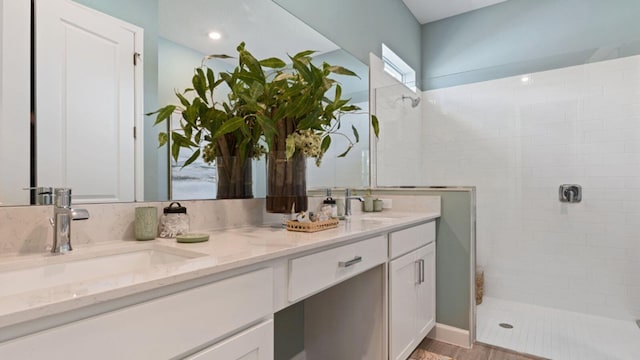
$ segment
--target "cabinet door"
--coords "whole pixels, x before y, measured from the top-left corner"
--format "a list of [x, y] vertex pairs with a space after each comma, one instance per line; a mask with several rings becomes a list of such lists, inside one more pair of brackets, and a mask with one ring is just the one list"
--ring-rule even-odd
[[416, 255], [420, 264], [421, 278], [421, 282], [416, 286], [417, 297], [416, 320], [418, 342], [421, 341], [435, 325], [435, 248], [435, 242], [432, 243], [418, 250]]
[[273, 344], [273, 320], [270, 320], [214, 345], [186, 359], [187, 360], [273, 360], [274, 353]]
[[406, 359], [417, 345], [416, 338], [416, 314], [415, 314], [417, 303], [416, 288], [418, 281], [418, 263], [415, 251], [390, 262], [389, 271], [390, 282], [389, 295], [389, 343], [390, 359]]

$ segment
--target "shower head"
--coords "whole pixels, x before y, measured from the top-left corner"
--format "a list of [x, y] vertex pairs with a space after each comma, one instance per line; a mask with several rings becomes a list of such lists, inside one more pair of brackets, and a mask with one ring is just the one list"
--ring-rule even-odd
[[411, 105], [413, 109], [414, 108], [418, 106], [420, 102], [421, 98], [418, 97], [414, 98], [409, 96], [403, 95], [402, 96], [402, 100], [403, 100], [407, 99], [411, 101]]

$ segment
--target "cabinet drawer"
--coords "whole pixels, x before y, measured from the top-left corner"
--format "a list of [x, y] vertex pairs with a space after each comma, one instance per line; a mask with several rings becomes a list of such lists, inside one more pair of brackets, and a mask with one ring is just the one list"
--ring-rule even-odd
[[436, 237], [435, 228], [435, 220], [427, 223], [402, 230], [390, 233], [389, 238], [389, 246], [390, 258], [392, 259], [416, 249], [434, 241]]
[[273, 335], [274, 337], [273, 320], [269, 320], [237, 335], [233, 336], [198, 353], [185, 359], [186, 360], [246, 360], [250, 359], [255, 360], [272, 360], [274, 356]]
[[385, 262], [387, 257], [387, 241], [385, 236], [376, 237], [290, 260], [289, 269], [289, 284], [288, 297], [289, 301], [297, 300], [349, 278]]
[[233, 331], [272, 314], [273, 308], [273, 271], [269, 268], [248, 273], [149, 301], [40, 332], [0, 344], [0, 359], [143, 359], [164, 359], [180, 357], [196, 348], [220, 338]]

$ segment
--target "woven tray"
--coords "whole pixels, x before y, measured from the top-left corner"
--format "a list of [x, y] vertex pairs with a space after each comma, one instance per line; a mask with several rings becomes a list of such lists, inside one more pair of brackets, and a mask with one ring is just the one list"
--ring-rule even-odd
[[338, 227], [339, 220], [335, 218], [324, 221], [310, 222], [287, 221], [287, 230], [291, 231], [304, 232], [315, 232], [329, 229]]

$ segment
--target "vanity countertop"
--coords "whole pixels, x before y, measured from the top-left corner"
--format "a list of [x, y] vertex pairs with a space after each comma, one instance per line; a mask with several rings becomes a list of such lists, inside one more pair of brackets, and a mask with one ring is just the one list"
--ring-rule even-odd
[[[441, 216], [436, 212], [384, 212], [380, 213], [370, 213], [354, 216], [347, 222], [341, 221], [337, 228], [313, 233], [293, 232], [265, 225], [210, 231], [197, 231], [210, 234], [210, 241], [199, 243], [177, 243], [175, 239], [158, 239], [144, 242], [116, 241], [87, 246], [77, 246], [71, 256], [97, 256], [117, 250], [131, 250], [150, 248], [154, 246], [166, 247], [198, 253], [202, 256], [170, 264], [154, 266], [150, 269], [97, 279], [77, 282], [5, 296], [0, 292], [0, 328], [93, 305], [139, 293], [240, 268], [328, 247], [432, 220]], [[0, 263], [0, 271], [25, 262], [43, 261], [52, 255], [44, 255], [4, 258]]]

